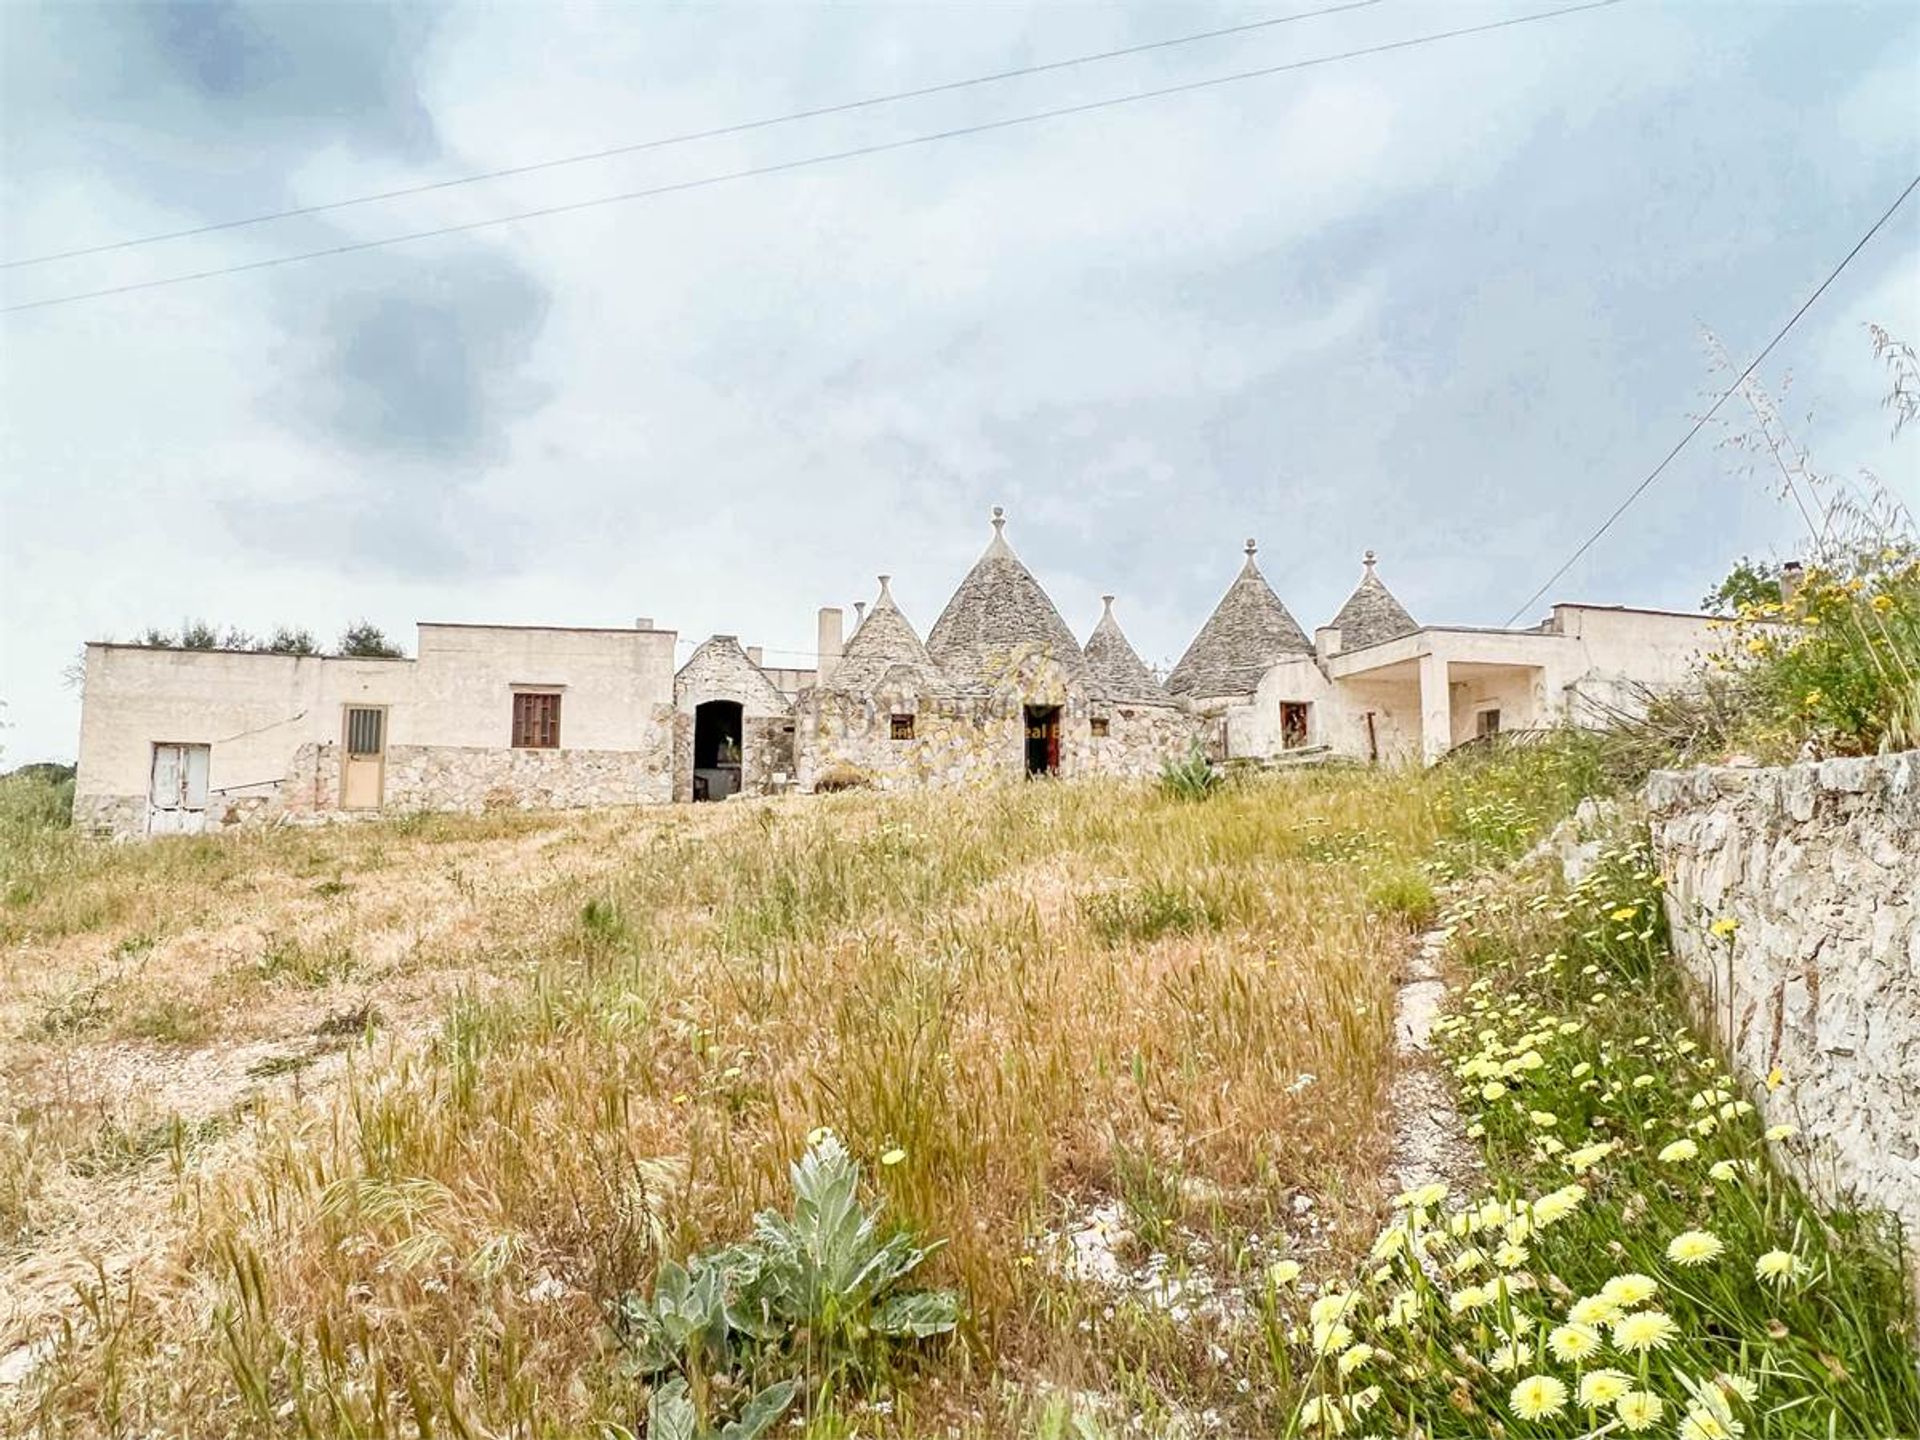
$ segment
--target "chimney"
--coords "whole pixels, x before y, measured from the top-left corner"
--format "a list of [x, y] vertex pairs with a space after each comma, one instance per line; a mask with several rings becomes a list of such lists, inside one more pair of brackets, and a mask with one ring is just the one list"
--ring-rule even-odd
[[1341, 652], [1341, 632], [1339, 628], [1330, 626], [1316, 628], [1314, 635], [1316, 657], [1323, 662]]
[[751, 663], [757, 668], [762, 667], [764, 654], [763, 646], [754, 646], [746, 647], [746, 654]]
[[634, 628], [643, 631], [650, 631], [654, 629], [653, 617], [641, 616], [636, 618]]
[[837, 607], [820, 607], [817, 619], [817, 666], [816, 683], [825, 684], [829, 679], [843, 651], [843, 611]]
[[1804, 582], [1804, 570], [1800, 561], [1790, 560], [1782, 566], [1779, 582], [1780, 593], [1783, 604], [1792, 602]]

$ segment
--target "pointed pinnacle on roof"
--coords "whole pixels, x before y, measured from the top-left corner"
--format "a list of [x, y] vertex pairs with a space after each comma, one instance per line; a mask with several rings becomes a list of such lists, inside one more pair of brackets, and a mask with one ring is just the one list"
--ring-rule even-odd
[[1370, 548], [1363, 553], [1363, 564], [1366, 572], [1372, 573], [1376, 563], [1376, 552]]
[[875, 602], [876, 609], [882, 604], [891, 605], [895, 603], [890, 592], [890, 583], [891, 575], [882, 573], [878, 578], [880, 589], [879, 595]]
[[1257, 545], [1256, 541], [1252, 536], [1245, 540], [1244, 549], [1245, 553], [1249, 560], [1252, 560], [1257, 551]]

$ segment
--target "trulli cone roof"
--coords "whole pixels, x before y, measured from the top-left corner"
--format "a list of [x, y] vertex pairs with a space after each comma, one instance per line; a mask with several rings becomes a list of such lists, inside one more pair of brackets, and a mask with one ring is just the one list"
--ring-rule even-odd
[[1084, 652], [1087, 664], [1089, 691], [1096, 696], [1116, 702], [1129, 701], [1158, 704], [1170, 704], [1170, 698], [1135, 652], [1122, 631], [1112, 610], [1113, 596], [1103, 596], [1104, 613], [1088, 639]]
[[789, 703], [786, 697], [751, 659], [734, 636], [715, 634], [700, 644], [676, 673], [676, 700], [684, 688], [682, 682], [689, 672], [702, 673], [715, 666], [732, 671], [742, 685], [760, 692], [759, 706], [771, 711], [785, 710]]
[[1086, 663], [1079, 644], [1044, 590], [1003, 538], [1004, 514], [995, 506], [993, 541], [962, 581], [928, 635], [927, 648], [935, 661], [954, 679], [970, 685], [995, 685], [1013, 662], [1037, 653], [1056, 661], [1070, 680], [1086, 680]]
[[1328, 626], [1340, 632], [1340, 647], [1344, 652], [1376, 644], [1415, 632], [1420, 627], [1375, 573], [1375, 553], [1370, 550], [1365, 553], [1363, 578]]
[[1255, 542], [1247, 541], [1246, 561], [1237, 577], [1172, 672], [1165, 687], [1175, 695], [1201, 698], [1253, 694], [1266, 669], [1286, 656], [1313, 653], [1313, 645], [1272, 589], [1254, 562]]
[[874, 690], [889, 678], [921, 690], [941, 690], [949, 686], [915, 630], [891, 597], [889, 576], [881, 576], [879, 598], [865, 614], [822, 688], [835, 692], [860, 693]]

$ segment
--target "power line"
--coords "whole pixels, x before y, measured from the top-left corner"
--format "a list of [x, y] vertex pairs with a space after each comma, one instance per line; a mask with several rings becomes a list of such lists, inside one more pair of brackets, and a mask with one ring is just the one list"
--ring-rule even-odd
[[111, 252], [411, 196], [754, 131], [1124, 57], [1262, 30], [1376, 5], [1382, 0], [1352, 0], [1328, 7], [1017, 68], [702, 130], [689, 132], [342, 199], [15, 260], [0, 261], [0, 269], [20, 268]]
[[0, 307], [0, 313], [15, 313], [155, 289], [505, 225], [786, 172], [1028, 125], [1439, 42], [1607, 8], [1622, 0], [1587, 0], [1581, 4], [1301, 60], [888, 141], [631, 191], [375, 239]]
[[1729, 387], [1724, 390], [1655, 467], [1629, 493], [1600, 526], [1502, 624], [1510, 626], [1536, 603], [1624, 514], [1715, 415], [1725, 401], [1731, 398], [1913, 193], [1920, 185], [1920, 175], [1915, 176], [1885, 212], [1880, 216]]

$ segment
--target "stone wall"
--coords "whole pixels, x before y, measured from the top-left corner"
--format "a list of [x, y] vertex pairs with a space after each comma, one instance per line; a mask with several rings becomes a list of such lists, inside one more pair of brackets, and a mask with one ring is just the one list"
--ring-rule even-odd
[[[1653, 774], [1645, 790], [1653, 843], [1669, 885], [1667, 906], [1676, 954], [1692, 980], [1704, 1023], [1717, 1035], [1727, 1033], [1730, 971], [1735, 1071], [1758, 1078], [1778, 1065], [1788, 1081], [1775, 1095], [1756, 1094], [1769, 1122], [1800, 1126], [1787, 1148], [1829, 1200], [1845, 1195], [1898, 1216], [1912, 1245], [1920, 1241], [1920, 751], [1890, 756], [1812, 762], [1781, 768], [1723, 767]], [[1722, 916], [1739, 922], [1731, 949], [1707, 927]]]

